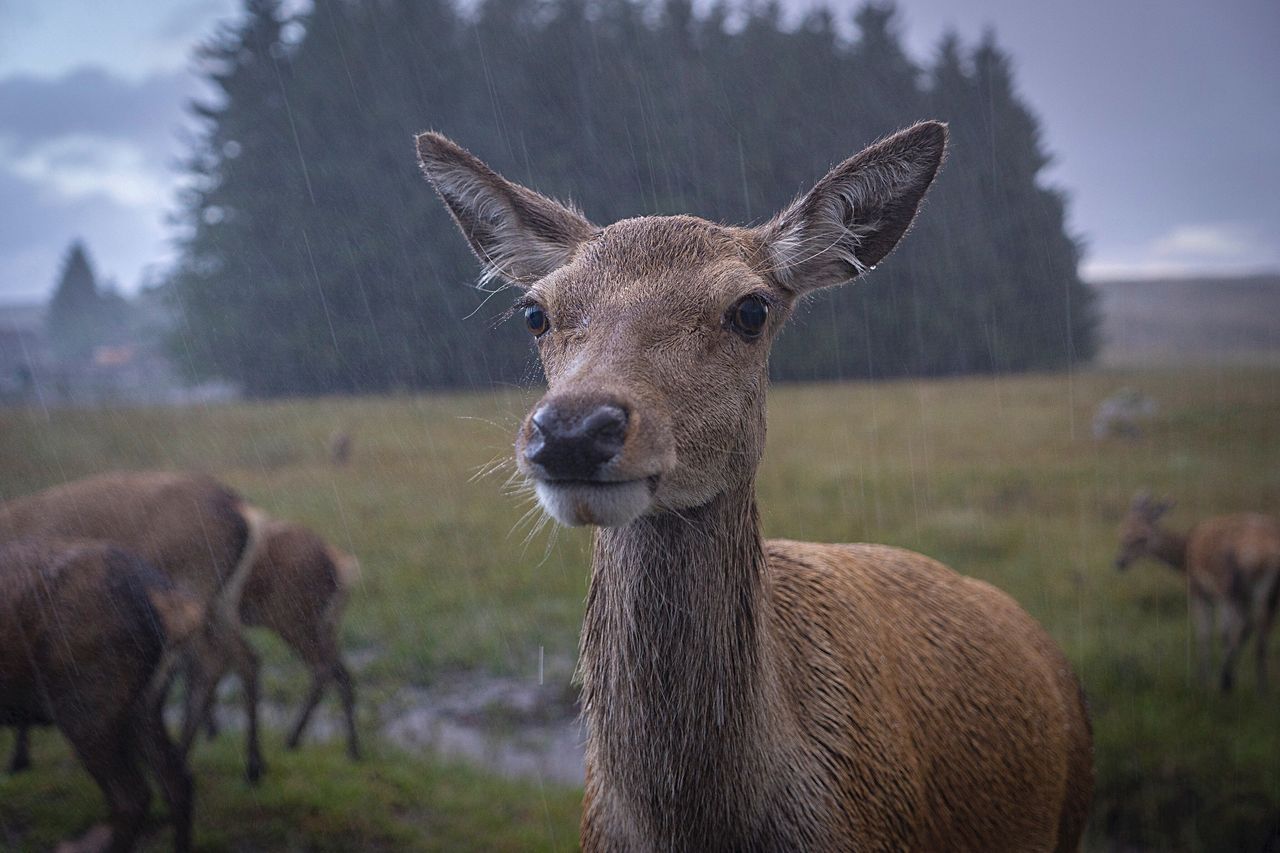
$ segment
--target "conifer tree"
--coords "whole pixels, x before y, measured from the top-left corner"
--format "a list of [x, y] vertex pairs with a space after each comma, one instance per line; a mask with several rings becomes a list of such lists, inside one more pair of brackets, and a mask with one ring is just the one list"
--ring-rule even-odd
[[1091, 356], [1096, 337], [1089, 292], [1076, 273], [1078, 246], [1065, 227], [1065, 198], [1041, 182], [1048, 158], [1034, 116], [1017, 94], [1007, 58], [990, 37], [974, 49], [949, 36], [925, 68], [905, 54], [893, 6], [867, 3], [853, 14], [858, 33], [847, 40], [829, 11], [818, 8], [790, 29], [774, 3], [707, 8], [675, 0], [485, 0], [464, 10], [447, 0], [315, 1], [301, 22], [284, 22], [275, 0], [247, 0], [242, 22], [212, 38], [199, 59], [220, 97], [196, 108], [205, 125], [190, 157], [191, 189], [183, 198], [184, 254], [168, 288], [187, 320], [174, 343], [194, 373], [228, 375], [256, 394], [482, 385], [528, 378], [536, 362], [519, 324], [496, 324], [510, 298], [468, 288], [477, 267], [416, 170], [411, 135], [429, 127], [450, 134], [511, 178], [577, 203], [599, 224], [643, 214], [691, 213], [726, 222], [761, 222], [852, 151], [923, 116], [951, 121], [951, 155], [906, 250], [859, 283], [822, 294], [804, 304], [774, 353], [777, 378], [874, 377], [1056, 367]]
[[64, 259], [59, 279], [49, 305], [46, 321], [46, 330], [55, 356], [64, 361], [82, 361], [90, 358], [97, 346], [122, 343], [128, 336], [129, 306], [113, 287], [100, 289], [84, 244], [78, 240], [71, 244]]

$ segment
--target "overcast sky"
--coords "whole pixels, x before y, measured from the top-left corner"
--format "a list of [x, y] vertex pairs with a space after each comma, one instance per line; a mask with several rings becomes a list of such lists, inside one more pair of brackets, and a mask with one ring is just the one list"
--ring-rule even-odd
[[[1276, 0], [1076, 0], [1052, 3], [1021, 0], [898, 0], [907, 46], [918, 59], [928, 59], [944, 29], [953, 27], [971, 42], [989, 25], [1014, 57], [1019, 88], [1043, 121], [1047, 145], [1056, 157], [1047, 179], [1069, 190], [1072, 229], [1087, 242], [1086, 277], [1280, 270], [1280, 2]], [[196, 83], [188, 71], [191, 48], [220, 21], [236, 15], [238, 0], [0, 0], [0, 302], [42, 298], [52, 289], [61, 255], [73, 237], [85, 238], [100, 273], [130, 292], [173, 258], [165, 219], [174, 199], [174, 162], [182, 150], [175, 133]], [[783, 0], [793, 12], [808, 7], [802, 0]], [[856, 3], [844, 0], [833, 6], [847, 12]]]

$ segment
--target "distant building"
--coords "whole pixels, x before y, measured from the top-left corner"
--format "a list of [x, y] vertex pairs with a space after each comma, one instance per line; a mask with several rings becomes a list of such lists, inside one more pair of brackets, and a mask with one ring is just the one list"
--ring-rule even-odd
[[105, 405], [179, 405], [220, 402], [239, 398], [239, 388], [227, 382], [207, 382], [196, 385], [186, 384], [157, 342], [142, 340], [93, 347], [85, 358], [57, 358], [48, 338], [43, 307], [38, 305], [0, 305], [0, 405], [84, 406]]

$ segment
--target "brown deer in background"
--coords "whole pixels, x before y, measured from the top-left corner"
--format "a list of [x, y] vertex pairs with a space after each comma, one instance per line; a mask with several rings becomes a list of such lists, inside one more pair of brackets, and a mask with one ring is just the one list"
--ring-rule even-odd
[[537, 344], [549, 388], [517, 432], [516, 459], [545, 509], [563, 524], [597, 524], [580, 658], [584, 712], [589, 724], [582, 844], [586, 850], [1072, 850], [1078, 847], [1093, 790], [1091, 735], [1083, 697], [1066, 659], [1043, 629], [1003, 592], [918, 554], [879, 545], [822, 545], [761, 538], [754, 479], [765, 445], [765, 396], [769, 347], [799, 299], [817, 288], [846, 282], [878, 264], [905, 233], [944, 156], [945, 127], [928, 121], [888, 138], [841, 164], [771, 222], [756, 228], [729, 227], [686, 216], [636, 218], [597, 228], [576, 211], [506, 180], [454, 143], [434, 132], [416, 138], [422, 168], [492, 277], [502, 277], [524, 291], [516, 304]]
[[334, 466], [345, 466], [350, 460], [353, 447], [353, 433], [349, 430], [337, 430], [331, 435], [329, 445], [330, 459]]
[[163, 652], [197, 633], [204, 617], [198, 601], [177, 589], [159, 571], [127, 552], [96, 542], [23, 539], [0, 547], [0, 725], [54, 724], [62, 731], [106, 798], [111, 818], [107, 829], [91, 831], [75, 849], [130, 851], [142, 831], [151, 795], [142, 767], [146, 767], [158, 782], [174, 825], [173, 850], [190, 850], [192, 783], [181, 754], [169, 740], [161, 718], [161, 698], [155, 684]]
[[1135, 496], [1120, 527], [1120, 547], [1114, 564], [1122, 571], [1139, 558], [1152, 557], [1185, 574], [1191, 611], [1198, 647], [1201, 682], [1209, 683], [1213, 664], [1212, 636], [1215, 613], [1224, 653], [1219, 683], [1223, 692], [1232, 689], [1236, 663], [1251, 632], [1256, 632], [1257, 685], [1259, 692], [1267, 690], [1267, 642], [1280, 600], [1280, 521], [1262, 514], [1238, 514], [1207, 519], [1194, 526], [1186, 535], [1165, 528], [1160, 522], [1174, 504], [1169, 500], [1156, 501], [1145, 490]]
[[[313, 712], [330, 681], [334, 682], [342, 702], [349, 758], [360, 758], [355, 717], [355, 683], [342, 657], [339, 635], [342, 616], [353, 585], [359, 580], [360, 566], [355, 557], [331, 546], [313, 532], [298, 524], [272, 519], [263, 524], [262, 543], [253, 562], [240, 599], [239, 616], [245, 625], [265, 627], [281, 637], [308, 666], [312, 677], [308, 694], [288, 735], [287, 746], [296, 750]], [[219, 682], [223, 672], [205, 673], [204, 679]], [[210, 732], [215, 731], [210, 716]]]
[[[0, 504], [0, 543], [22, 537], [98, 539], [122, 547], [148, 560], [201, 603], [205, 613], [203, 650], [232, 662], [243, 687], [247, 726], [247, 778], [256, 783], [264, 769], [258, 733], [259, 665], [257, 656], [243, 637], [238, 611], [241, 591], [253, 562], [263, 518], [260, 512], [244, 503], [235, 493], [206, 475], [152, 472], [136, 473], [120, 472], [84, 479]], [[197, 678], [189, 687], [188, 707], [180, 744], [185, 755], [215, 694], [217, 683]], [[26, 734], [21, 732], [13, 767], [24, 766]]]

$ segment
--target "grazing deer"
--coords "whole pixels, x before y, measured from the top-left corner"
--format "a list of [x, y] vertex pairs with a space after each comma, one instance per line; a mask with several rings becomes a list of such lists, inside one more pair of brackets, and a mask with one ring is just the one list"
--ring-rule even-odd
[[[264, 770], [258, 735], [258, 658], [243, 637], [238, 613], [240, 594], [256, 552], [263, 515], [212, 478], [203, 475], [154, 472], [136, 473], [118, 472], [80, 480], [0, 504], [0, 542], [23, 537], [84, 538], [104, 540], [143, 556], [200, 601], [206, 612], [201, 648], [230, 660], [242, 684], [247, 718], [247, 779], [256, 783]], [[218, 685], [204, 678], [189, 684], [187, 712], [180, 744], [186, 755]], [[26, 735], [21, 733], [14, 765], [20, 765]], [[175, 661], [166, 661], [163, 668], [170, 671]]]
[[[240, 599], [240, 617], [245, 625], [265, 627], [280, 636], [308, 666], [312, 675], [311, 687], [287, 739], [289, 749], [296, 749], [313, 712], [330, 680], [335, 683], [341, 700], [347, 732], [347, 752], [354, 761], [360, 757], [355, 720], [355, 683], [342, 657], [338, 633], [350, 590], [359, 579], [360, 569], [356, 558], [325, 543], [319, 536], [301, 525], [272, 519], [264, 523], [261, 546], [252, 565]], [[204, 676], [215, 682], [221, 679], [221, 671]]]
[[192, 783], [181, 754], [170, 741], [162, 722], [160, 697], [155, 685], [163, 651], [197, 633], [203, 617], [200, 605], [142, 559], [106, 544], [87, 541], [22, 539], [0, 547], [0, 725], [54, 724], [61, 730], [105, 796], [110, 814], [109, 829], [92, 831], [77, 849], [131, 850], [142, 831], [151, 795], [142, 767], [156, 777], [174, 825], [174, 850], [189, 851], [191, 841]]
[[1141, 557], [1152, 557], [1185, 574], [1199, 655], [1200, 681], [1209, 684], [1213, 662], [1212, 637], [1215, 610], [1224, 653], [1219, 685], [1224, 692], [1233, 687], [1235, 665], [1251, 632], [1256, 631], [1257, 686], [1260, 693], [1267, 688], [1267, 643], [1280, 601], [1280, 521], [1262, 514], [1240, 514], [1211, 518], [1198, 523], [1185, 535], [1165, 528], [1160, 521], [1174, 505], [1170, 500], [1156, 501], [1145, 490], [1135, 496], [1120, 527], [1120, 547], [1114, 564], [1121, 571]]
[[825, 545], [762, 539], [754, 482], [764, 446], [768, 349], [798, 300], [813, 289], [849, 281], [879, 263], [905, 233], [944, 156], [945, 125], [927, 121], [888, 138], [842, 163], [773, 220], [757, 228], [728, 227], [687, 216], [634, 218], [599, 229], [572, 209], [510, 182], [436, 132], [417, 136], [420, 164], [491, 277], [502, 277], [524, 291], [516, 304], [537, 344], [549, 388], [518, 429], [515, 457], [546, 511], [566, 525], [597, 525], [580, 655], [584, 713], [589, 725], [582, 845], [586, 850], [1070, 850], [1079, 843], [1092, 791], [1091, 734], [1083, 697], [1066, 659], [1043, 629], [1003, 592], [918, 554], [879, 545]]
[[330, 459], [334, 466], [345, 466], [350, 460], [353, 447], [353, 433], [348, 430], [337, 430], [331, 436], [329, 444]]

